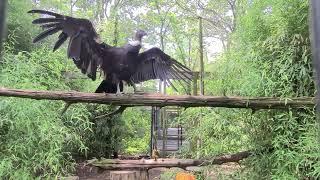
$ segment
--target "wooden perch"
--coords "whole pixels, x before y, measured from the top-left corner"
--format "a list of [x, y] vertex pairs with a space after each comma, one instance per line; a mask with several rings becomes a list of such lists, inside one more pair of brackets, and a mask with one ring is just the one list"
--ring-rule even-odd
[[113, 170], [117, 170], [140, 169], [147, 169], [161, 167], [177, 167], [185, 169], [187, 167], [192, 166], [196, 166], [219, 165], [229, 162], [238, 162], [248, 157], [252, 154], [250, 151], [242, 151], [244, 152], [235, 153], [235, 154], [219, 156], [210, 160], [204, 160], [182, 159], [159, 159], [156, 161], [153, 159], [130, 160], [120, 160], [114, 159], [96, 160], [90, 163], [94, 166], [100, 167], [104, 169]]
[[116, 96], [115, 94], [105, 94], [89, 93], [73, 92], [51, 91], [42, 91], [26, 90], [14, 89], [0, 88], [0, 96], [27, 98], [41, 100], [41, 99], [54, 100], [62, 100], [71, 103], [92, 103], [116, 105], [135, 106], [160, 106], [158, 107], [169, 106], [194, 107], [216, 107], [239, 108], [264, 109], [275, 109], [296, 108], [307, 108], [305, 107], [313, 108], [315, 105], [315, 98], [311, 97], [290, 98], [284, 99], [285, 98], [263, 97], [236, 97], [200, 96], [178, 95], [144, 94], [128, 94], [120, 96]]

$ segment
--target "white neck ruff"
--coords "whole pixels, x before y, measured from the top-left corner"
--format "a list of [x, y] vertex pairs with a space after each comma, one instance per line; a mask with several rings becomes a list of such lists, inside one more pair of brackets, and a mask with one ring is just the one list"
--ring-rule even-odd
[[141, 45], [141, 42], [137, 40], [133, 40], [135, 41], [131, 41], [128, 43], [132, 46], [136, 46]]

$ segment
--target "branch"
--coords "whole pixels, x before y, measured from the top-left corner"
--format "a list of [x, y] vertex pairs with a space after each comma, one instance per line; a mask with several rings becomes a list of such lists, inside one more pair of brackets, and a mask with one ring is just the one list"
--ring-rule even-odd
[[150, 94], [147, 93], [143, 94], [127, 94], [120, 96], [113, 94], [84, 93], [78, 92], [49, 91], [22, 90], [16, 89], [0, 88], [0, 96], [15, 97], [35, 99], [39, 100], [43, 99], [52, 100], [62, 100], [71, 103], [93, 103], [114, 105], [137, 106], [156, 106], [160, 107], [167, 106], [196, 107], [216, 107], [239, 108], [264, 109], [275, 109], [298, 108], [307, 108], [305, 107], [313, 108], [315, 105], [315, 98], [311, 97], [288, 98], [264, 97], [242, 97], [210, 96], [200, 96], [178, 95], [172, 95]]
[[219, 156], [212, 159], [206, 159], [208, 160], [202, 159], [195, 160], [191, 159], [157, 159], [157, 162], [153, 159], [130, 160], [120, 160], [114, 159], [96, 160], [90, 163], [91, 164], [95, 166], [110, 170], [139, 169], [146, 169], [160, 167], [177, 167], [184, 168], [184, 169], [189, 166], [204, 166], [216, 164], [216, 165], [220, 165], [224, 163], [231, 162], [239, 162], [239, 161], [249, 157], [253, 153], [249, 151], [242, 151], [244, 152], [235, 153], [235, 154]]

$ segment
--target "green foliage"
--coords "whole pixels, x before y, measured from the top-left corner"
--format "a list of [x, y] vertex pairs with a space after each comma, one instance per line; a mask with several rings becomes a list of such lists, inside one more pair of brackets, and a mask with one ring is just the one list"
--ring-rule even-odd
[[[313, 96], [315, 91], [312, 75], [311, 57], [308, 24], [308, 1], [292, 0], [287, 1], [283, 0], [257, 0], [249, 4], [244, 0], [239, 2], [237, 25], [236, 31], [232, 35], [230, 49], [221, 56], [207, 68], [212, 71], [211, 77], [206, 77], [206, 94], [215, 95], [244, 96], [265, 96], [288, 97]], [[222, 153], [229, 153], [247, 149], [256, 151], [256, 156], [250, 158], [244, 162], [246, 168], [244, 172], [239, 174], [239, 178], [252, 179], [290, 179], [319, 178], [319, 145], [316, 132], [318, 128], [315, 118], [314, 109], [304, 109], [296, 110], [290, 109], [286, 111], [276, 110], [267, 110], [251, 111], [243, 110], [199, 108], [185, 111], [180, 118], [184, 123], [189, 138], [194, 145], [197, 138], [201, 139], [201, 145], [199, 149], [195, 148], [187, 149], [184, 155], [195, 156], [210, 156]]]
[[[260, 95], [267, 96], [295, 97], [302, 96], [314, 96], [314, 86], [312, 76], [308, 22], [308, 1], [299, 1], [295, 0], [287, 1], [273, 1], [255, 1], [247, 11], [240, 19], [239, 30], [235, 35], [238, 39], [237, 44], [243, 47], [248, 57], [254, 60], [262, 75]], [[267, 114], [261, 113], [256, 114], [248, 123], [255, 126], [260, 135], [252, 134], [252, 141], [260, 155], [253, 162], [253, 177], [257, 177], [287, 179], [291, 179], [311, 177], [319, 177], [319, 167], [316, 163], [320, 157], [319, 154], [310, 158], [306, 158], [317, 151], [319, 147], [313, 133], [316, 131], [316, 123], [312, 108], [311, 110], [290, 110], [287, 112], [275, 111], [271, 111]], [[314, 145], [310, 151], [305, 151], [308, 147]], [[258, 121], [258, 119], [263, 119], [263, 121]]]
[[[186, 149], [185, 155], [189, 157], [195, 158], [198, 156], [205, 158], [219, 155], [222, 153], [227, 153], [238, 152], [245, 149], [248, 149], [248, 135], [245, 134], [246, 124], [242, 123], [244, 119], [249, 117], [248, 113], [238, 110], [227, 110], [222, 108], [217, 109], [207, 108], [194, 108], [183, 112], [179, 118], [179, 123], [182, 123], [183, 127], [196, 127], [194, 128], [185, 128], [188, 139], [191, 145], [191, 149]], [[196, 148], [196, 139], [200, 139], [201, 143], [201, 148], [199, 149]]]
[[[44, 177], [51, 177], [66, 174], [73, 169], [73, 161], [70, 151], [66, 151], [66, 145], [73, 146], [80, 150], [86, 149], [82, 142], [80, 134], [74, 133], [68, 128], [64, 126], [57, 112], [61, 105], [61, 102], [40, 101], [11, 98], [2, 98], [0, 102], [0, 159], [1, 163], [0, 168], [0, 178], [10, 178], [14, 179], [23, 177], [30, 179], [35, 176]], [[63, 67], [58, 56], [53, 56], [44, 49], [40, 49], [31, 53], [18, 53], [16, 56], [8, 52], [4, 56], [5, 63], [0, 73], [1, 85], [6, 87], [17, 88], [46, 90], [49, 89], [66, 88], [67, 86], [58, 81], [61, 79], [60, 71]]]
[[137, 108], [128, 108], [124, 113], [121, 118], [125, 120], [124, 130], [120, 133], [124, 133], [124, 137], [121, 142], [122, 142], [123, 149], [125, 153], [133, 155], [134, 154], [147, 154], [149, 150], [150, 140], [150, 129], [151, 125], [150, 110], [148, 110], [144, 108], [139, 108], [135, 107]]
[[[264, 96], [296, 97], [303, 96], [314, 96], [314, 86], [312, 76], [308, 22], [308, 1], [293, 0], [289, 1], [261, 1], [242, 6], [243, 13], [239, 16], [237, 29], [233, 36], [231, 49], [227, 52], [214, 64], [212, 79], [208, 77], [206, 93], [216, 95]], [[247, 171], [246, 177], [252, 179], [292, 179], [319, 178], [319, 166], [318, 161], [320, 157], [316, 134], [317, 126], [313, 109], [281, 111], [277, 110], [267, 111], [260, 110], [254, 113], [236, 110], [225, 110], [225, 112], [216, 109], [211, 112], [220, 112], [219, 118], [215, 119], [213, 113], [209, 116], [212, 124], [202, 123], [207, 115], [201, 115], [200, 125], [195, 132], [205, 132], [204, 144], [201, 148], [200, 153], [211, 146], [205, 143], [210, 140], [219, 144], [208, 149], [211, 151], [226, 152], [230, 151], [229, 146], [219, 149], [225, 142], [217, 137], [206, 132], [203, 128], [221, 133], [218, 128], [223, 126], [222, 138], [230, 136], [228, 144], [232, 147], [239, 147], [238, 151], [244, 147], [255, 150], [256, 156], [246, 161]], [[225, 124], [225, 119], [230, 120], [230, 115], [233, 111], [237, 112], [233, 124]], [[243, 146], [233, 144], [231, 138]], [[238, 133], [234, 134], [234, 125]], [[193, 117], [197, 119], [197, 115], [193, 113]]]
[[[94, 157], [99, 158], [103, 157], [106, 158], [110, 158], [113, 152], [117, 152], [121, 151], [121, 139], [125, 137], [125, 132], [126, 130], [124, 125], [124, 121], [121, 117], [121, 115], [118, 115], [111, 117], [98, 118], [98, 116], [104, 115], [109, 113], [115, 110], [116, 108], [112, 106], [100, 105], [88, 105], [85, 110], [87, 112], [87, 116], [78, 118], [83, 121], [84, 118], [87, 118], [90, 122], [91, 126], [86, 129], [80, 128], [82, 132], [83, 139], [88, 148], [84, 157], [82, 153], [83, 158], [92, 158]], [[71, 119], [75, 119], [72, 116], [75, 114], [83, 114], [83, 112], [74, 112], [79, 111], [77, 107], [68, 113], [72, 117], [68, 117]], [[67, 126], [73, 127], [77, 127], [77, 125], [83, 125], [80, 120], [80, 122], [69, 121], [72, 123]]]
[[30, 2], [26, 1], [9, 0], [8, 3], [8, 8], [7, 13], [8, 11], [7, 20], [8, 18], [7, 26], [8, 30], [7, 37], [7, 43], [10, 43], [11, 48], [16, 52], [23, 51], [29, 51], [33, 48], [32, 41], [32, 36], [37, 32], [35, 28], [33, 27], [31, 23], [32, 21], [32, 17], [27, 14], [28, 10], [32, 9], [32, 5]]
[[[93, 20], [103, 40], [112, 45], [124, 45], [136, 29], [145, 29], [150, 34], [144, 42], [164, 48], [165, 52], [195, 70], [199, 67], [198, 35], [197, 20], [194, 15], [199, 13], [204, 16], [204, 36], [221, 40], [226, 51], [206, 65], [206, 71], [211, 71], [211, 76], [205, 78], [205, 91], [207, 95], [296, 97], [303, 96], [314, 96], [315, 89], [312, 79], [311, 57], [308, 24], [308, 0], [238, 0], [234, 16], [230, 15], [230, 7], [225, 0], [201, 2], [196, 3], [186, 0], [172, 1], [148, 1], [146, 5], [138, 1], [115, 1], [102, 6], [100, 0], [78, 0], [74, 5], [72, 14]], [[51, 178], [70, 173], [73, 168], [74, 160], [96, 157], [110, 157], [113, 150], [128, 154], [147, 153], [149, 146], [150, 112], [144, 108], [128, 108], [123, 115], [110, 118], [95, 118], [115, 110], [113, 106], [74, 104], [62, 118], [58, 114], [63, 104], [59, 102], [39, 101], [11, 98], [2, 98], [0, 102], [0, 178], [4, 179], [24, 177], [28, 179], [47, 177]], [[317, 140], [316, 132], [319, 128], [316, 123], [313, 109], [287, 110], [245, 110], [218, 108], [189, 108], [176, 120], [184, 126], [190, 146], [186, 146], [182, 151], [183, 157], [207, 157], [246, 150], [254, 150], [257, 155], [244, 161], [245, 169], [237, 174], [239, 179], [317, 179], [320, 175], [319, 153], [320, 147]], [[25, 13], [33, 7], [55, 10], [64, 14], [71, 14], [70, 0], [40, 1], [25, 1], [9, 0], [8, 21], [8, 36], [5, 46], [4, 64], [1, 65], [0, 76], [1, 86], [15, 88], [46, 90], [72, 90], [92, 92], [99, 82], [79, 79], [75, 80], [66, 78], [61, 72], [78, 72], [72, 62], [66, 59], [65, 48], [53, 53], [51, 49], [38, 47], [52, 47], [56, 35], [35, 46], [30, 41], [39, 30], [31, 24], [32, 16]], [[155, 82], [146, 82], [142, 86], [154, 90]], [[205, 52], [210, 50], [205, 40]], [[161, 178], [174, 177], [169, 173]], [[202, 140], [197, 148], [196, 143], [197, 139]], [[172, 89], [168, 89], [168, 94], [173, 94]]]

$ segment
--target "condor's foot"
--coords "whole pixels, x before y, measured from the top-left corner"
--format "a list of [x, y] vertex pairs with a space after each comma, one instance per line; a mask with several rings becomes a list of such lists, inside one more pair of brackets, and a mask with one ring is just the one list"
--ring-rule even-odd
[[118, 96], [122, 96], [126, 93], [120, 92], [116, 92], [115, 95]]
[[116, 96], [120, 96], [123, 95], [123, 92], [121, 92], [120, 87], [120, 81], [119, 83], [118, 81], [117, 86]]

